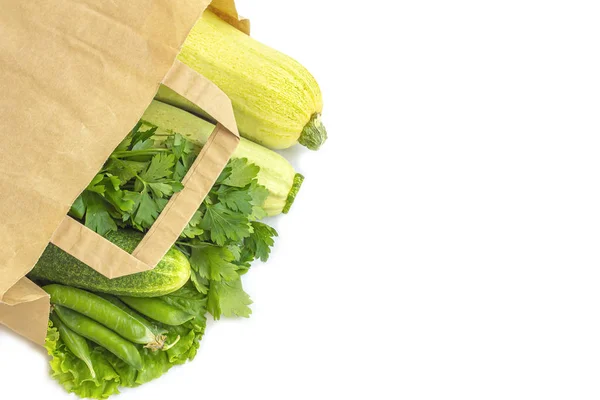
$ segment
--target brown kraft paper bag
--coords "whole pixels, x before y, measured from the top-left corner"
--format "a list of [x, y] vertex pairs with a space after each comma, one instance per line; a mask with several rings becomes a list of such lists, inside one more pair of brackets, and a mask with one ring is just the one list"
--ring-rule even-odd
[[[230, 100], [213, 84], [175, 59], [190, 30], [207, 6], [234, 26], [248, 34], [249, 22], [238, 16], [233, 0], [136, 0], [124, 3], [87, 0], [31, 2], [16, 0], [0, 0], [0, 113], [4, 116], [0, 128], [0, 261], [0, 323], [40, 345], [44, 344], [49, 310], [49, 300], [46, 292], [24, 277], [33, 267], [47, 245], [51, 242], [109, 278], [113, 278], [152, 269], [174, 243], [212, 186], [239, 142], [239, 138]], [[72, 203], [92, 179], [111, 153], [137, 122], [152, 99], [161, 83], [201, 107], [219, 123], [183, 181], [184, 189], [172, 197], [167, 206], [131, 255], [66, 215]]]

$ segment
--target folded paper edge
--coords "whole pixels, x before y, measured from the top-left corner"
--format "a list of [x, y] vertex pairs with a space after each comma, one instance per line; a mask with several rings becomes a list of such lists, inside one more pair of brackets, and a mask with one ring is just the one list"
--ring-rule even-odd
[[232, 26], [248, 35], [250, 34], [250, 21], [247, 19], [240, 16], [238, 12], [234, 0], [213, 0], [208, 8], [217, 15]]
[[0, 323], [22, 336], [43, 347], [46, 335], [47, 325], [47, 319], [50, 312], [50, 299], [48, 294], [27, 278], [23, 278], [7, 291], [4, 297], [4, 301], [0, 302]]

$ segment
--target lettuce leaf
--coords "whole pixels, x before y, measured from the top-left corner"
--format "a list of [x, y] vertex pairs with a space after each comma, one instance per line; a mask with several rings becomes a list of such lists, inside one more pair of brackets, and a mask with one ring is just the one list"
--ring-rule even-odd
[[173, 366], [182, 364], [193, 359], [196, 355], [206, 327], [206, 315], [207, 295], [199, 293], [190, 281], [184, 287], [169, 295], [160, 297], [166, 302], [195, 316], [195, 318], [183, 325], [175, 327], [162, 325], [154, 320], [158, 328], [165, 331], [168, 338], [167, 343], [174, 343], [179, 335], [179, 340], [173, 347], [166, 351], [154, 351], [138, 346], [144, 363], [144, 369], [139, 371], [130, 366], [108, 351], [100, 346], [90, 343], [92, 351], [91, 356], [96, 378], [92, 377], [86, 365], [76, 357], [72, 353], [61, 340], [57, 330], [50, 320], [47, 334], [45, 346], [50, 356], [51, 375], [69, 392], [83, 398], [106, 399], [114, 394], [119, 394], [119, 387], [135, 387], [158, 378], [170, 370]]
[[96, 373], [96, 378], [93, 378], [88, 368], [85, 363], [74, 356], [66, 347], [60, 339], [57, 329], [53, 327], [52, 322], [49, 321], [48, 331], [45, 343], [45, 347], [51, 357], [50, 366], [52, 371], [51, 375], [55, 379], [70, 393], [74, 393], [78, 396], [84, 398], [105, 399], [114, 394], [118, 394], [119, 376], [105, 357], [101, 348], [93, 348], [91, 355], [93, 366]]
[[104, 353], [104, 358], [114, 369], [118, 374], [120, 379], [119, 383], [121, 387], [136, 387], [155, 379], [166, 373], [174, 364], [169, 363], [167, 353], [162, 351], [153, 351], [144, 348], [140, 350], [140, 354], [144, 363], [144, 369], [139, 371], [127, 364], [111, 353], [103, 349]]
[[161, 299], [172, 306], [188, 313], [194, 315], [194, 319], [178, 327], [168, 327], [168, 343], [173, 343], [179, 335], [179, 342], [167, 351], [170, 363], [175, 364], [181, 364], [193, 360], [199, 348], [199, 343], [204, 334], [207, 320], [206, 318], [207, 306], [207, 295], [197, 291], [193, 283], [190, 281], [176, 292], [161, 297]]

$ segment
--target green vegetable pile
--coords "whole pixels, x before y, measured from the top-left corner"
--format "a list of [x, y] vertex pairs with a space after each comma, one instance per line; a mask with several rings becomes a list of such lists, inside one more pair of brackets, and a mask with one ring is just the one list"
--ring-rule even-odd
[[[258, 220], [268, 215], [261, 206], [270, 193], [257, 180], [260, 169], [243, 158], [236, 158], [229, 162], [175, 245], [155, 270], [109, 281], [51, 244], [29, 276], [39, 284], [50, 283], [43, 287], [50, 294], [53, 307], [46, 342], [54, 378], [67, 390], [81, 397], [106, 398], [125, 387], [134, 387], [159, 377], [172, 367], [194, 359], [205, 329], [207, 312], [217, 320], [223, 317], [249, 317], [251, 300], [243, 288], [240, 277], [247, 272], [255, 260], [267, 261], [278, 232]], [[155, 128], [143, 129], [139, 123], [113, 153], [86, 189], [73, 204], [70, 215], [129, 252], [136, 242], [127, 231], [147, 232], [172, 196], [183, 188], [181, 182], [201, 149], [178, 134], [158, 135]], [[135, 288], [140, 282], [162, 285], [162, 280], [176, 283], [181, 275], [185, 278], [176, 290], [157, 297], [148, 297]], [[71, 267], [63, 270], [52, 268], [58, 264]], [[178, 260], [181, 252], [187, 260]], [[149, 288], [158, 294], [161, 288]]]
[[[247, 272], [255, 258], [266, 262], [277, 233], [272, 227], [257, 221], [267, 215], [261, 207], [269, 192], [257, 182], [257, 177], [260, 169], [245, 159], [233, 159], [228, 164], [181, 236], [176, 247], [188, 256], [192, 268], [191, 279], [199, 293], [208, 294], [207, 308], [214, 318], [238, 316], [248, 317], [251, 313], [249, 296], [243, 291], [240, 276]], [[150, 228], [172, 195], [183, 188], [181, 181], [193, 163], [200, 149], [176, 133], [163, 138], [155, 136], [156, 128], [143, 129], [140, 122], [113, 153], [103, 168], [72, 206], [70, 215], [83, 221], [87, 227], [102, 235], [118, 229], [130, 228], [144, 232]]]
[[[118, 393], [120, 387], [135, 387], [159, 377], [175, 365], [182, 364], [195, 357], [206, 325], [206, 295], [201, 294], [191, 285], [186, 285], [174, 293], [162, 297], [142, 299], [141, 301], [159, 302], [163, 306], [153, 311], [154, 316], [179, 325], [169, 325], [153, 319], [128, 307], [121, 299], [108, 295], [99, 295], [66, 286], [52, 284], [44, 287], [51, 294], [54, 305], [45, 346], [52, 358], [50, 363], [53, 377], [68, 391], [85, 398], [103, 399]], [[183, 320], [178, 316], [183, 315], [187, 316]]]

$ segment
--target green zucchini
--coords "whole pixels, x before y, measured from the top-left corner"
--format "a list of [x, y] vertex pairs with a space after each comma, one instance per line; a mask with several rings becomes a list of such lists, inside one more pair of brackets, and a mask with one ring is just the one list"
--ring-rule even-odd
[[[32, 271], [28, 274], [29, 278], [35, 281], [53, 282], [76, 287], [96, 292], [135, 297], [153, 297], [166, 295], [180, 289], [188, 280], [191, 273], [190, 263], [185, 255], [175, 248], [170, 249], [157, 266], [152, 270], [113, 279], [109, 279], [57, 247], [50, 243]], [[106, 235], [107, 239], [121, 248], [128, 252], [132, 252], [143, 237], [141, 233], [130, 230], [120, 230]]]
[[[292, 165], [281, 155], [260, 145], [242, 138], [231, 158], [245, 158], [251, 163], [259, 167], [258, 183], [266, 187], [270, 194], [262, 206], [270, 217], [282, 213], [287, 213], [293, 203], [303, 181], [304, 177], [295, 171]], [[197, 145], [202, 146], [206, 143], [210, 135], [214, 129], [214, 125], [186, 111], [159, 101], [154, 100], [142, 116], [141, 121], [146, 127], [157, 127], [156, 134], [166, 135], [178, 133]]]

